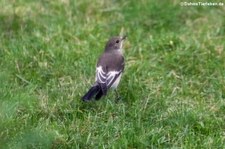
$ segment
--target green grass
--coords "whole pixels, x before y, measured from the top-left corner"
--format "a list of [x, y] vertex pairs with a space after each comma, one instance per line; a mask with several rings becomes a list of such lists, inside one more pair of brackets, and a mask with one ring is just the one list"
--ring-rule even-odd
[[[156, 2], [152, 0], [109, 1], [93, 0], [74, 1], [66, 0], [42, 0], [38, 1], [26, 0], [11, 1], [1, 0], [0, 6], [0, 148], [14, 148], [18, 149], [31, 148], [147, 148], [225, 148], [225, 142], [225, 41], [225, 6], [180, 6], [180, 0]], [[116, 104], [113, 91], [101, 100], [88, 103], [84, 103], [79, 99], [88, 89], [94, 81], [95, 67], [96, 61], [103, 50], [105, 42], [112, 36], [119, 35], [121, 32], [128, 35], [124, 50], [126, 62], [126, 67], [119, 89], [122, 99]]]

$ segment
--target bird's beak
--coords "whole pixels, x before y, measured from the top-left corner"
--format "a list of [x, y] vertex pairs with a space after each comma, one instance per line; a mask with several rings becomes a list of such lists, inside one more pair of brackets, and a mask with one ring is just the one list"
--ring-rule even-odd
[[128, 37], [126, 35], [122, 37], [121, 40], [124, 40]]

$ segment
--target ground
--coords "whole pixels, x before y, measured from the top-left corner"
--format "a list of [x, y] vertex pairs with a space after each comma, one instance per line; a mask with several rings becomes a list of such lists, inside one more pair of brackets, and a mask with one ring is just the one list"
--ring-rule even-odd
[[[225, 6], [200, 6], [183, 5], [180, 0], [162, 1], [144, 0], [136, 1], [114, 0], [110, 1], [92, 0], [73, 1], [67, 0], [23, 0], [13, 1], [1, 0], [0, 5], [0, 111], [0, 147], [5, 148], [100, 148], [200, 148], [225, 148], [225, 50]], [[114, 101], [115, 96], [112, 91], [105, 97], [99, 101], [84, 103], [80, 99], [92, 84], [95, 77], [95, 67], [97, 59], [103, 50], [106, 42], [110, 37], [127, 33], [128, 37], [124, 47], [124, 53], [126, 61], [126, 66], [118, 90], [122, 98], [118, 103]]]

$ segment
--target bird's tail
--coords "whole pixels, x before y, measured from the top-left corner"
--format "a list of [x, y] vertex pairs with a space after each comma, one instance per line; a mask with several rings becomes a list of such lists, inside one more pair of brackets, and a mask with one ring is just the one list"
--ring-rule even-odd
[[101, 89], [99, 85], [94, 85], [96, 86], [92, 86], [86, 94], [81, 98], [83, 101], [87, 101], [91, 100], [91, 98], [97, 94], [100, 94], [98, 93], [102, 90]]

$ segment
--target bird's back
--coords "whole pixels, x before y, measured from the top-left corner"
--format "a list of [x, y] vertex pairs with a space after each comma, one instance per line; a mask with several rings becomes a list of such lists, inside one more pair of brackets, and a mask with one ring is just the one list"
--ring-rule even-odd
[[120, 54], [116, 52], [108, 52], [103, 54], [102, 54], [98, 61], [97, 66], [98, 68], [101, 65], [104, 69], [105, 72], [112, 71], [118, 71], [122, 70], [123, 72], [124, 68], [124, 59], [123, 55]]

